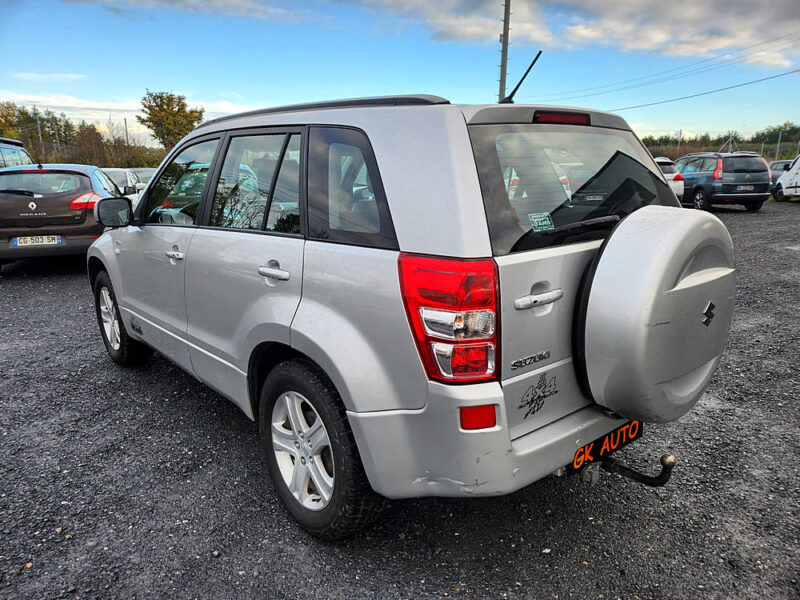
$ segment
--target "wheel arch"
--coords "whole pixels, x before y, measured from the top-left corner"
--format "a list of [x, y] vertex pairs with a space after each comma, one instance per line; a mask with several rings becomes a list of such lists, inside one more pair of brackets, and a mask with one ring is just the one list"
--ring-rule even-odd
[[87, 268], [90, 285], [93, 291], [96, 279], [98, 275], [101, 271], [108, 271], [105, 265], [101, 259], [95, 256], [89, 256], [87, 263]]

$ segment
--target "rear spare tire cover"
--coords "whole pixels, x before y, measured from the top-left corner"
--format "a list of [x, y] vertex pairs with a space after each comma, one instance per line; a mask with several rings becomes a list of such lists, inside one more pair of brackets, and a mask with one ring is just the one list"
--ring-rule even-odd
[[663, 423], [677, 419], [694, 406], [712, 377], [726, 343], [731, 323], [735, 289], [734, 253], [730, 235], [720, 220], [710, 213], [663, 206], [646, 206], [629, 215], [615, 227], [587, 271], [576, 312], [576, 367], [587, 391], [596, 403], [628, 418]]

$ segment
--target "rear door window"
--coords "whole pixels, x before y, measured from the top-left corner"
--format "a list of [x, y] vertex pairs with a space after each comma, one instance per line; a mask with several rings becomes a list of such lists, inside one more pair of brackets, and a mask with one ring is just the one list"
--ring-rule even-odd
[[278, 233], [301, 234], [299, 185], [300, 181], [300, 166], [301, 140], [300, 135], [294, 133], [290, 138], [281, 161], [280, 168], [271, 199], [266, 225], [266, 230]]
[[194, 225], [204, 193], [208, 174], [219, 140], [211, 139], [185, 148], [175, 156], [150, 188], [145, 215], [146, 222], [176, 225]]
[[702, 164], [703, 158], [695, 158], [687, 161], [684, 168], [683, 167], [682, 173], [687, 174], [695, 173], [699, 172]]
[[331, 127], [312, 127], [310, 131], [308, 171], [309, 238], [389, 249], [398, 249], [392, 221], [372, 149], [365, 134], [359, 130]]
[[514, 124], [510, 125], [474, 125], [469, 128], [481, 185], [494, 254], [499, 255], [602, 237], [618, 221], [638, 208], [650, 204], [678, 205], [651, 157], [632, 133], [614, 129], [565, 125]]
[[751, 156], [736, 156], [734, 157], [726, 157], [723, 161], [723, 171], [727, 173], [755, 173], [767, 171], [767, 166], [763, 160], [759, 157]]
[[717, 166], [718, 160], [716, 157], [707, 157], [702, 160], [698, 169], [701, 172], [710, 172], [715, 170]]

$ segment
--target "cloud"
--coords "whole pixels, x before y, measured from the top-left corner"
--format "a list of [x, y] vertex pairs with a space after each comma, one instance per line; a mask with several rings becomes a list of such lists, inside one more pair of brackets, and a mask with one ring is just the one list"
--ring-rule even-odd
[[[546, 47], [576, 48], [588, 45], [605, 45], [624, 51], [644, 51], [670, 56], [709, 57], [726, 50], [743, 48], [778, 38], [782, 43], [768, 44], [742, 52], [736, 57], [742, 62], [772, 67], [789, 67], [800, 55], [800, 2], [796, 0], [737, 0], [671, 0], [667, 3], [648, 0], [513, 0], [510, 38], [513, 43], [537, 44]], [[435, 39], [496, 42], [501, 31], [502, 3], [498, 0], [440, 0], [436, 3], [425, 0], [340, 0], [345, 2], [396, 15], [431, 28]]]
[[68, 2], [77, 2], [97, 4], [116, 14], [123, 14], [128, 10], [133, 10], [137, 8], [151, 8], [181, 10], [202, 14], [227, 15], [272, 20], [297, 21], [304, 17], [305, 12], [279, 6], [260, 0], [64, 0]]
[[87, 75], [70, 73], [38, 73], [23, 72], [19, 73], [14, 73], [12, 77], [27, 81], [52, 82], [61, 82], [78, 80], [86, 78]]

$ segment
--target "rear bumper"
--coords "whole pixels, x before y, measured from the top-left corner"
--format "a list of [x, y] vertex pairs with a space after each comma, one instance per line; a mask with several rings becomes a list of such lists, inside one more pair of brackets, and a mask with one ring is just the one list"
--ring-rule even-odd
[[[626, 421], [610, 418], [593, 406], [585, 407], [512, 441], [508, 432], [502, 388], [496, 383], [467, 386], [448, 386], [430, 382], [428, 402], [423, 409], [361, 413], [347, 412], [369, 481], [375, 491], [389, 498], [402, 498], [432, 496], [491, 496], [507, 494], [526, 486], [571, 463], [577, 449], [622, 425]], [[491, 429], [472, 431], [460, 430], [458, 406], [478, 405], [496, 403], [497, 425]]]
[[0, 259], [5, 260], [14, 260], [35, 257], [85, 254], [87, 250], [97, 236], [97, 235], [91, 237], [71, 238], [62, 236], [62, 245], [14, 247], [11, 239], [0, 243]]
[[711, 198], [712, 204], [748, 204], [767, 201], [770, 197], [770, 192], [752, 193], [728, 193], [716, 192]]

